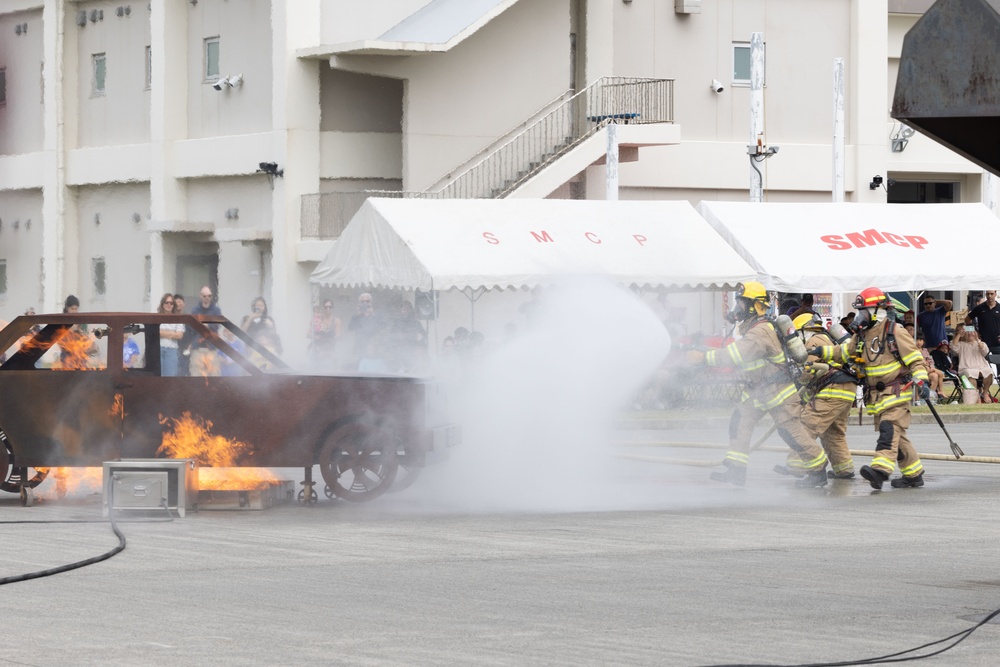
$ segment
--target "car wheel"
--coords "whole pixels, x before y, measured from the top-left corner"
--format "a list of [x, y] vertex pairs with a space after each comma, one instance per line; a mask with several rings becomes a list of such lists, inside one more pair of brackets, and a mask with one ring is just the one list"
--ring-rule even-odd
[[324, 480], [335, 496], [353, 502], [369, 501], [384, 493], [394, 482], [398, 468], [397, 456], [398, 440], [390, 431], [359, 422], [355, 422], [334, 430], [325, 437], [319, 455], [319, 467]]

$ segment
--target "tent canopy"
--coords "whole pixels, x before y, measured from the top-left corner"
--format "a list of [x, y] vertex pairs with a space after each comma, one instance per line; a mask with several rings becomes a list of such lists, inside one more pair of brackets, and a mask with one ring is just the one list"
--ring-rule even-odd
[[368, 199], [309, 278], [312, 283], [329, 286], [435, 290], [493, 288], [529, 288], [553, 282], [560, 275], [603, 274], [622, 284], [653, 288], [724, 288], [754, 277], [755, 272], [686, 201], [473, 200], [372, 199]]
[[759, 274], [759, 280], [769, 288], [787, 292], [855, 292], [871, 286], [890, 291], [953, 290], [984, 289], [1000, 286], [1000, 267], [993, 246], [1000, 233], [1000, 220], [981, 204], [755, 203], [716, 202], [702, 201], [697, 210]]

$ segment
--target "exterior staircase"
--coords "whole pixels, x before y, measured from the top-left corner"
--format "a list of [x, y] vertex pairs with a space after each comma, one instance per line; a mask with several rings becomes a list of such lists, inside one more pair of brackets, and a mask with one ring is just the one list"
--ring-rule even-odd
[[573, 95], [564, 95], [551, 103], [513, 130], [423, 191], [383, 191], [373, 190], [305, 195], [302, 202], [302, 232], [304, 238], [336, 238], [366, 199], [372, 197], [415, 198], [504, 198], [512, 195], [556, 164], [589, 142], [596, 148], [578, 156], [582, 161], [575, 173], [604, 156], [606, 151], [594, 139], [609, 124], [644, 126], [673, 123], [673, 80], [617, 77], [604, 77]]

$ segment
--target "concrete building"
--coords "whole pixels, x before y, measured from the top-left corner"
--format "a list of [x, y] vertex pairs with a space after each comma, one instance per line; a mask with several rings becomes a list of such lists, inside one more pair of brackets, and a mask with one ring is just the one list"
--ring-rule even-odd
[[[910, 136], [888, 116], [902, 36], [932, 2], [926, 0], [382, 0], [362, 3], [339, 0], [5, 0], [0, 7], [0, 318], [10, 319], [29, 307], [58, 312], [67, 293], [79, 295], [84, 310], [152, 310], [164, 291], [187, 293], [190, 306], [202, 283], [216, 287], [223, 313], [239, 322], [254, 295], [266, 296], [292, 362], [298, 362], [315, 297], [308, 277], [369, 189], [418, 195], [605, 198], [606, 119], [627, 110], [612, 103], [595, 117], [578, 108], [580, 100], [611, 99], [619, 88], [644, 104], [642, 116], [615, 128], [621, 132], [619, 198], [747, 200], [753, 173], [747, 159], [750, 130], [749, 47], [752, 33], [762, 33], [766, 50], [762, 143], [781, 146], [781, 154], [762, 163], [764, 198], [770, 201], [830, 201], [833, 188], [833, 62], [844, 59], [846, 81], [844, 183], [846, 201], [985, 201], [995, 209], [994, 181], [978, 167], [919, 135]], [[541, 122], [562, 114], [577, 132], [568, 146]], [[511, 174], [503, 151], [523, 144], [534, 150]]]

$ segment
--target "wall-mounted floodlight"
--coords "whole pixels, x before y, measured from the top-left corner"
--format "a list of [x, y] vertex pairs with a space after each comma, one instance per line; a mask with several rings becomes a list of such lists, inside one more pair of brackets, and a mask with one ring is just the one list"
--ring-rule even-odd
[[279, 169], [277, 163], [273, 162], [261, 162], [257, 171], [259, 173], [264, 173], [270, 176], [274, 176], [283, 177], [283, 169]]

